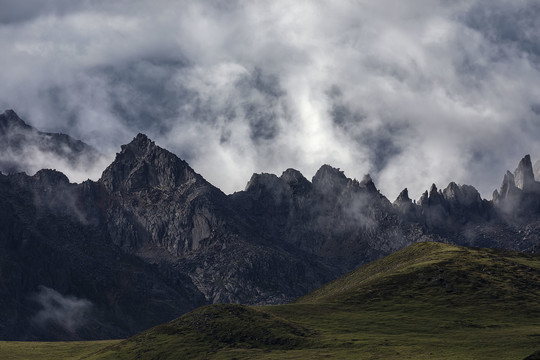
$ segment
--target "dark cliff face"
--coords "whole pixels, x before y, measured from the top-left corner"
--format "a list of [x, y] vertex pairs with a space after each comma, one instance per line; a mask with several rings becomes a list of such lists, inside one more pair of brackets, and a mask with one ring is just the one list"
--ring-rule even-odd
[[175, 314], [179, 315], [207, 301], [186, 275], [178, 274], [174, 277], [168, 277], [161, 273], [158, 268], [124, 252], [112, 242], [101, 217], [100, 202], [105, 195], [101, 186], [90, 182], [80, 185], [70, 184], [62, 174], [51, 170], [43, 170], [32, 177], [22, 174], [0, 177], [0, 338], [12, 340], [71, 340], [113, 338], [124, 337], [169, 319]]
[[110, 193], [120, 193], [125, 194], [156, 189], [167, 191], [175, 190], [179, 187], [187, 188], [194, 185], [205, 183], [204, 185], [209, 186], [187, 163], [166, 150], [160, 148], [143, 134], [138, 134], [131, 143], [122, 146], [121, 152], [117, 154], [116, 158], [112, 164], [104, 171], [100, 181]]
[[324, 164], [310, 182], [297, 171], [292, 169], [287, 170], [279, 177], [269, 174], [254, 174], [244, 191], [233, 194], [230, 198], [237, 208], [243, 209], [264, 232], [271, 235], [274, 242], [285, 248], [294, 249], [318, 258], [340, 274], [361, 264], [398, 249], [409, 243], [419, 241], [422, 235], [419, 225], [404, 224], [400, 219], [399, 214], [385, 197], [380, 194], [368, 174], [361, 182], [347, 178], [340, 170]]
[[[130, 144], [124, 145], [113, 163], [104, 171], [99, 183], [103, 185], [110, 195], [112, 204], [107, 213], [109, 224], [123, 223], [125, 227], [133, 227], [133, 233], [130, 237], [131, 241], [126, 242], [126, 233], [113, 234], [113, 240], [130, 252], [136, 252], [139, 248], [152, 247], [162, 249], [174, 257], [180, 257], [198, 249], [202, 246], [210, 245], [216, 234], [222, 227], [223, 221], [220, 217], [220, 205], [224, 202], [225, 196], [221, 191], [209, 184], [186, 163], [171, 153], [158, 147], [144, 135], [139, 134]], [[112, 225], [111, 232], [116, 233], [117, 225]]]
[[[88, 339], [123, 337], [172, 318], [199, 305], [220, 302], [236, 302], [250, 304], [271, 304], [289, 301], [356, 267], [419, 241], [436, 240], [465, 245], [486, 246], [538, 252], [540, 228], [540, 193], [532, 171], [530, 158], [524, 158], [514, 173], [508, 172], [493, 201], [484, 201], [472, 186], [451, 183], [441, 191], [434, 184], [418, 202], [411, 201], [405, 188], [393, 204], [380, 193], [368, 174], [360, 181], [348, 178], [340, 170], [324, 164], [310, 182], [298, 170], [288, 169], [281, 175], [254, 174], [243, 191], [227, 196], [194, 171], [186, 162], [158, 146], [140, 133], [118, 153], [113, 163], [105, 169], [100, 180], [74, 184], [58, 171], [42, 170], [31, 176], [24, 174], [0, 175], [0, 339]], [[59, 313], [49, 304], [79, 304], [75, 309], [61, 308], [68, 320], [53, 317], [48, 313]], [[17, 122], [14, 114], [6, 112], [0, 120], [10, 117], [9, 124], [26, 128], [25, 122]], [[73, 326], [74, 318], [86, 326]]]
[[317, 260], [287, 251], [276, 245], [269, 234], [261, 230], [258, 225], [250, 221], [249, 215], [234, 207], [229, 198], [173, 154], [157, 146], [144, 135], [139, 134], [130, 144], [123, 146], [115, 161], [105, 170], [99, 182], [109, 193], [110, 204], [106, 210], [106, 222], [113, 242], [126, 252], [161, 266], [169, 272], [179, 272], [189, 276], [209, 302], [278, 303], [292, 299], [333, 277], [334, 273]]
[[532, 166], [530, 156], [526, 155], [520, 162], [514, 173], [508, 171], [504, 177], [500, 190], [495, 190], [493, 194], [493, 202], [497, 207], [507, 222], [520, 223], [535, 221], [540, 210], [540, 183], [535, 180]]
[[284, 179], [270, 174], [254, 175], [243, 192], [232, 194], [231, 198], [237, 207], [244, 208], [266, 232], [271, 233], [276, 240], [320, 257], [328, 264], [346, 270], [418, 241], [433, 240], [449, 242], [462, 245], [495, 247], [524, 251], [537, 251], [539, 247], [539, 234], [540, 196], [539, 183], [534, 180], [530, 158], [526, 156], [515, 170], [521, 187], [516, 186], [513, 173], [506, 173], [500, 192], [496, 191], [494, 201], [483, 200], [477, 190], [469, 185], [459, 185], [453, 182], [440, 191], [435, 184], [416, 203], [411, 200], [406, 189], [401, 193], [393, 204], [379, 193], [368, 174], [361, 182], [349, 179], [338, 169], [325, 165], [315, 175], [311, 184], [305, 179], [302, 193], [295, 192]]

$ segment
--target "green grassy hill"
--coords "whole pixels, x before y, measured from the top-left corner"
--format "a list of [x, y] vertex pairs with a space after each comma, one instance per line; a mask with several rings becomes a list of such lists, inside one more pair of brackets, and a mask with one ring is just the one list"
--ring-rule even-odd
[[200, 308], [166, 324], [151, 329], [124, 341], [110, 345], [82, 358], [87, 359], [387, 359], [523, 359], [540, 349], [540, 256], [486, 249], [466, 248], [438, 243], [419, 243], [356, 270], [287, 305], [260, 307], [249, 307], [237, 305], [214, 305]]

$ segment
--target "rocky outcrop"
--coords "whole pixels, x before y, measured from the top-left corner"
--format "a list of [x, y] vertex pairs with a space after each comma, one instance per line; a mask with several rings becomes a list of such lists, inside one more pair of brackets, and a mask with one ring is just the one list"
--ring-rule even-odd
[[157, 268], [132, 255], [127, 254], [112, 243], [101, 215], [99, 198], [100, 185], [70, 184], [62, 173], [50, 170], [42, 170], [32, 177], [21, 174], [0, 177], [0, 338], [7, 340], [69, 340], [121, 338], [142, 330], [206, 303], [204, 296], [194, 285], [189, 277], [179, 273], [174, 276], [166, 276]]
[[535, 187], [535, 181], [532, 164], [531, 162], [530, 155], [526, 155], [519, 163], [514, 173], [515, 186], [520, 189], [524, 191], [529, 191]]
[[379, 193], [368, 174], [360, 182], [346, 177], [343, 172], [328, 165], [323, 165], [310, 182], [296, 170], [288, 169], [279, 177], [267, 174], [254, 174], [244, 191], [236, 193], [230, 196], [236, 207], [242, 209], [266, 234], [270, 234], [274, 242], [284, 248], [302, 252], [320, 259], [337, 273], [342, 273], [362, 263], [379, 257], [411, 242], [418, 241], [423, 236], [418, 225], [404, 224], [396, 211], [387, 199]]
[[530, 221], [536, 217], [540, 212], [540, 183], [535, 180], [533, 168], [531, 161], [530, 156], [526, 155], [520, 162], [514, 173], [507, 171], [499, 191], [495, 190], [493, 194], [493, 203], [497, 208], [506, 221], [517, 222]]
[[133, 141], [126, 145], [123, 145], [121, 151], [116, 157], [113, 163], [104, 171], [100, 181], [110, 193], [119, 193], [126, 194], [134, 192], [147, 191], [151, 189], [159, 189], [165, 191], [172, 191], [179, 187], [189, 187], [193, 185], [204, 181], [200, 175], [196, 174], [185, 161], [181, 160], [173, 154], [156, 146], [155, 143], [142, 134], [138, 134]]
[[[23, 120], [19, 118], [15, 111], [11, 110], [7, 110], [2, 114], [0, 114], [0, 135], [6, 135], [10, 133], [14, 129], [24, 130], [33, 132], [35, 130], [31, 126], [27, 125]], [[19, 140], [16, 138], [10, 140], [14, 141]]]
[[[235, 208], [229, 198], [173, 154], [157, 146], [144, 135], [139, 134], [132, 142], [124, 146], [114, 161], [104, 172], [99, 182], [110, 194], [111, 201], [106, 214], [112, 241], [129, 253], [136, 255], [148, 261], [188, 275], [210, 302], [279, 303], [298, 296], [332, 276], [326, 267], [315, 260], [293, 254], [282, 249], [273, 242], [271, 234], [263, 232], [257, 224], [247, 221], [250, 216]], [[281, 192], [290, 191], [291, 187], [300, 191], [305, 184], [297, 174], [290, 172], [284, 175], [288, 183], [273, 175], [263, 174], [253, 177], [248, 186], [261, 202], [281, 204]], [[267, 201], [260, 189], [273, 186], [272, 199]], [[288, 279], [284, 280], [284, 273], [289, 273]], [[275, 268], [267, 264], [276, 264]]]
[[[529, 157], [523, 158], [515, 173], [507, 173], [492, 202], [483, 200], [473, 186], [451, 183], [441, 191], [435, 184], [416, 202], [411, 200], [405, 188], [392, 205], [379, 191], [369, 174], [359, 181], [328, 165], [322, 165], [310, 182], [298, 170], [288, 169], [279, 176], [271, 174], [254, 174], [243, 191], [226, 196], [175, 155], [161, 148], [143, 134], [139, 134], [119, 152], [97, 182], [70, 183], [65, 174], [52, 170], [42, 170], [31, 176], [21, 173], [0, 176], [0, 339], [86, 339], [123, 337], [169, 319], [202, 304], [221, 302], [253, 304], [274, 304], [289, 301], [356, 267], [419, 241], [434, 240], [466, 245], [495, 247], [536, 252], [540, 247], [540, 200]], [[57, 302], [66, 297], [84, 308], [84, 327], [67, 326], [59, 319], [37, 314], [44, 309], [43, 296], [53, 296]], [[3, 125], [26, 127], [9, 112], [0, 117], [0, 132]]]
[[[157, 146], [144, 135], [139, 134], [133, 141], [124, 146], [114, 161], [104, 172], [99, 182], [110, 194], [113, 201], [108, 213], [110, 219], [108, 223], [122, 222], [131, 224], [135, 221], [134, 229], [138, 229], [133, 237], [139, 240], [131, 249], [125, 249], [136, 253], [140, 248], [156, 247], [165, 251], [176, 258], [198, 250], [205, 244], [209, 247], [224, 223], [220, 212], [222, 203], [225, 208], [226, 197], [222, 192], [208, 183], [186, 163], [171, 153]], [[112, 238], [119, 244], [125, 237], [124, 233]]]
[[297, 170], [290, 168], [283, 172], [283, 173], [280, 177], [282, 181], [286, 183], [291, 190], [294, 195], [300, 195], [308, 193], [312, 188], [312, 184]]
[[416, 204], [409, 198], [408, 189], [406, 188], [401, 192], [396, 199], [393, 204], [397, 209], [400, 213], [408, 219], [413, 219], [417, 217], [415, 212]]
[[462, 208], [469, 209], [473, 211], [482, 211], [482, 201], [481, 197], [479, 193], [473, 186], [467, 185], [458, 185], [452, 181], [443, 191], [443, 196], [446, 201], [451, 209], [457, 209]]

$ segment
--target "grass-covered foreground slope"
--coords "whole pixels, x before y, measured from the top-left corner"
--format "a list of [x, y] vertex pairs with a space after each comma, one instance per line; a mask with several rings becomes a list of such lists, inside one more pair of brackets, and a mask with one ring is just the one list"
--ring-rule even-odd
[[84, 356], [94, 353], [103, 348], [119, 342], [118, 340], [109, 340], [107, 341], [85, 341], [63, 342], [33, 342], [11, 341], [0, 341], [0, 359], [5, 360], [44, 360], [79, 359]]
[[89, 359], [248, 359], [254, 358], [269, 359], [408, 359], [522, 359], [540, 349], [540, 256], [460, 247], [438, 243], [420, 243], [358, 269], [289, 305], [266, 307], [247, 307], [235, 305], [217, 305], [201, 308], [167, 324], [155, 328], [92, 355]]
[[298, 300], [293, 304], [265, 307], [248, 307], [237, 305], [214, 305], [200, 308], [169, 323], [156, 327], [124, 341], [105, 347], [81, 358], [88, 359], [366, 359], [523, 359], [540, 350], [540, 256], [483, 249], [466, 248], [437, 243], [420, 243], [360, 268]]

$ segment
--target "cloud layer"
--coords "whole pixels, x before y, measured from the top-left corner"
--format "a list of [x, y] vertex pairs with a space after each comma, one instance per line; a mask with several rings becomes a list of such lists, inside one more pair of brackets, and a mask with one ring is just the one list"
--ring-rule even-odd
[[252, 172], [280, 172], [293, 166], [309, 177], [325, 162], [341, 169], [350, 177], [360, 178], [369, 171], [382, 192], [392, 199], [406, 186], [415, 199], [434, 182], [441, 188], [451, 181], [475, 185], [488, 198], [507, 168], [513, 169], [521, 157], [529, 152], [536, 159], [540, 153], [540, 8], [536, 1], [436, 1], [418, 0], [402, 4], [391, 1], [292, 2], [288, 1], [114, 1], [28, 1], [2, 0], [0, 20], [0, 108], [12, 108], [41, 130], [67, 132], [111, 154], [141, 131], [186, 160], [209, 180], [227, 192], [243, 189]]

